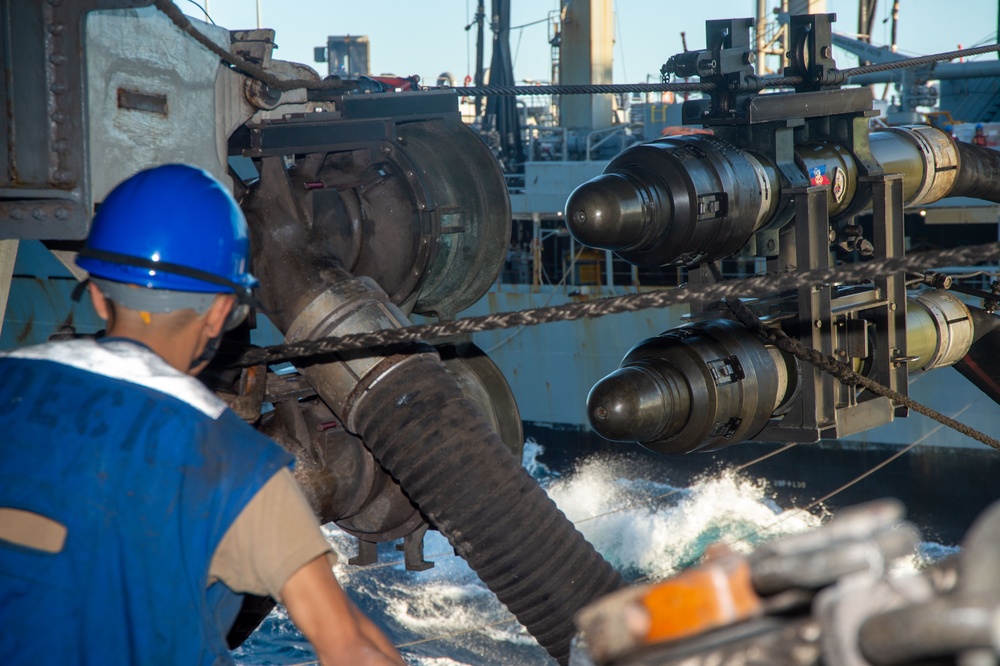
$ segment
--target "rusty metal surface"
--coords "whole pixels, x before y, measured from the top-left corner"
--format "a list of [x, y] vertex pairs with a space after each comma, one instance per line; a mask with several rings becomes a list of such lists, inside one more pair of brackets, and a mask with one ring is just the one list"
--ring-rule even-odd
[[82, 0], [77, 2], [1, 0], [0, 8], [0, 56], [4, 75], [0, 81], [0, 104], [5, 109], [0, 119], [0, 132], [5, 138], [0, 153], [5, 168], [0, 173], [0, 238], [80, 239], [85, 235], [90, 214], [89, 173], [87, 165], [83, 43], [83, 23], [88, 13], [97, 9], [133, 8], [148, 5], [150, 0]]

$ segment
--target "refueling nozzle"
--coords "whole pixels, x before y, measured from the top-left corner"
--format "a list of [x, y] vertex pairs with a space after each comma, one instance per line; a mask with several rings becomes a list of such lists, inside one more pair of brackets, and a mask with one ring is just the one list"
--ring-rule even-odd
[[[684, 325], [638, 343], [626, 355], [618, 369], [596, 383], [587, 398], [588, 419], [595, 432], [611, 441], [634, 442], [659, 453], [684, 453], [700, 450], [714, 450], [755, 437], [794, 395], [800, 372], [795, 358], [761, 340], [737, 322], [722, 318]], [[995, 318], [963, 303], [956, 295], [944, 290], [926, 290], [910, 297], [907, 302], [906, 353], [907, 372], [915, 373], [956, 364], [967, 355], [980, 329], [995, 325]], [[865, 359], [855, 358], [850, 361], [862, 369]], [[838, 346], [847, 347], [846, 341], [839, 341]]]
[[[731, 257], [747, 243], [754, 232], [769, 227], [780, 215], [783, 188], [777, 166], [758, 152], [740, 149], [718, 136], [698, 135], [665, 138], [628, 148], [612, 160], [602, 174], [578, 186], [567, 200], [565, 215], [570, 232], [580, 242], [591, 247], [611, 250], [630, 263], [646, 266], [689, 265]], [[870, 151], [886, 173], [904, 174], [903, 194], [905, 206], [924, 205], [961, 191], [975, 191], [977, 196], [1000, 201], [1000, 183], [988, 192], [985, 183], [963, 174], [961, 150], [946, 133], [927, 125], [874, 131], [870, 136]], [[828, 208], [831, 218], [847, 210], [859, 210], [863, 189], [857, 183], [863, 171], [852, 152], [837, 142], [822, 140], [795, 145], [795, 166], [802, 171], [802, 183], [829, 185]], [[1000, 173], [1000, 156], [992, 157], [993, 168]], [[977, 165], [991, 157], [978, 155]]]

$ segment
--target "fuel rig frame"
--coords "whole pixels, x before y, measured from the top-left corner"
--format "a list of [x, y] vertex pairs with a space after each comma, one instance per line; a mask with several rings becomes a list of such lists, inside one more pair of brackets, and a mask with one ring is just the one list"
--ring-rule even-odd
[[[970, 196], [995, 201], [1000, 193], [983, 178], [996, 168], [996, 151], [954, 141], [946, 132], [928, 125], [869, 129], [869, 119], [876, 114], [869, 88], [841, 88], [846, 78], [831, 59], [833, 14], [791, 16], [789, 63], [783, 74], [795, 91], [759, 94], [766, 82], [754, 75], [749, 37], [752, 19], [709, 20], [706, 27], [707, 49], [676, 54], [664, 66], [664, 71], [715, 85], [709, 96], [683, 103], [684, 123], [705, 126], [713, 135], [667, 137], [628, 148], [611, 160], [603, 174], [579, 186], [567, 200], [566, 219], [571, 233], [582, 244], [612, 251], [639, 266], [684, 265], [694, 286], [716, 282], [711, 264], [730, 257], [762, 257], [770, 274], [833, 268], [837, 260], [887, 260], [903, 256], [903, 210], [951, 196]], [[716, 449], [747, 440], [805, 442], [840, 438], [905, 417], [908, 409], [896, 400], [838, 382], [833, 376], [767, 344], [739, 322], [725, 303], [703, 302], [692, 306], [692, 323], [636, 344], [616, 371], [596, 384], [588, 397], [588, 417], [595, 432], [611, 440], [637, 442], [662, 454]], [[848, 284], [807, 284], [791, 292], [759, 295], [745, 304], [765, 327], [780, 330], [806, 347], [833, 358], [906, 398], [907, 375], [953, 364], [997, 401], [997, 393], [977, 380], [997, 323], [989, 293], [977, 293], [986, 300], [985, 308], [970, 307], [948, 289], [952, 281], [943, 279], [908, 299], [904, 274], [897, 273]], [[855, 218], [862, 212], [872, 213], [871, 240]]]

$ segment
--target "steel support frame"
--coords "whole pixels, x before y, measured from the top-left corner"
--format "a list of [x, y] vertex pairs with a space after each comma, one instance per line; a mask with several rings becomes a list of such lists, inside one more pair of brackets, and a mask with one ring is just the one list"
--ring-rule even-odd
[[[876, 337], [875, 357], [889, 361], [877, 363], [874, 380], [905, 396], [908, 392], [907, 370], [904, 361], [898, 360], [907, 356], [906, 341], [906, 304], [905, 279], [901, 272], [887, 276], [875, 278], [876, 294], [882, 293], [882, 304], [874, 313], [875, 325], [886, 333]], [[883, 174], [864, 178], [871, 183], [873, 202], [873, 219], [875, 259], [879, 261], [904, 255], [903, 175], [899, 174]], [[904, 405], [895, 405], [894, 410], [895, 416], [905, 417], [909, 411]]]
[[0, 177], [0, 238], [16, 239], [81, 240], [87, 234], [91, 213], [90, 175], [88, 170], [85, 89], [84, 24], [88, 13], [95, 10], [134, 8], [151, 4], [152, 0], [110, 0], [46, 1], [0, 0], [0, 64], [4, 72], [0, 84], [0, 103], [7, 111], [0, 119], [0, 132], [9, 139], [0, 148], [0, 159], [7, 168], [7, 174]]
[[[841, 353], [849, 346], [842, 324], [853, 318], [862, 318], [875, 328], [873, 362], [868, 377], [906, 396], [907, 392], [906, 357], [905, 281], [902, 273], [875, 278], [872, 290], [836, 297], [833, 285], [810, 285], [798, 289], [793, 329], [785, 329], [803, 344], [833, 358], [846, 357]], [[791, 407], [780, 420], [774, 420], [753, 439], [765, 441], [790, 441], [805, 442], [842, 437], [890, 422], [896, 417], [906, 416], [907, 409], [885, 397], [874, 395], [843, 384], [824, 371], [800, 360], [799, 388]], [[830, 267], [829, 224], [826, 185], [794, 189], [796, 264], [799, 269], [822, 269]], [[879, 174], [863, 178], [872, 190], [875, 261], [903, 255], [903, 203], [901, 174]]]

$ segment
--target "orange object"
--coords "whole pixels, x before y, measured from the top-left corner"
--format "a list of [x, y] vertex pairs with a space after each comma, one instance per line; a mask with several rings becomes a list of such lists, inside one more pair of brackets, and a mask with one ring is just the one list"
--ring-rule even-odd
[[654, 586], [642, 597], [641, 602], [648, 612], [650, 621], [646, 639], [647, 643], [658, 643], [685, 638], [760, 615], [762, 611], [761, 600], [752, 588], [749, 564], [745, 558], [730, 555], [714, 559]]
[[625, 588], [605, 596], [580, 610], [574, 618], [590, 654], [596, 664], [605, 664], [652, 645], [680, 640], [763, 615], [763, 603], [752, 587], [750, 567], [746, 557], [733, 552], [724, 546], [712, 546], [707, 551], [702, 564], [659, 583]]
[[709, 129], [700, 128], [689, 126], [666, 126], [661, 131], [661, 136], [674, 136], [697, 135], [714, 135], [713, 131]]

